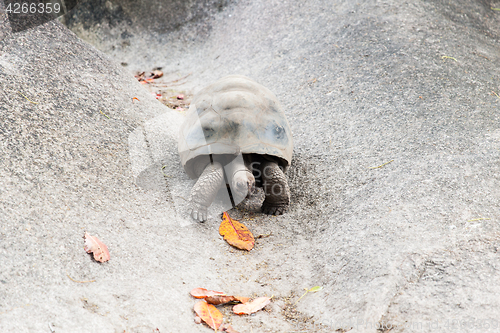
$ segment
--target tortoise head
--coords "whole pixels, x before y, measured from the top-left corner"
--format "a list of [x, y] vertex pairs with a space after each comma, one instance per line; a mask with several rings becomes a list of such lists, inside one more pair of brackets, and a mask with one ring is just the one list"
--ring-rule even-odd
[[240, 153], [229, 163], [225, 166], [225, 170], [228, 182], [230, 186], [234, 201], [236, 205], [242, 201], [247, 197], [251, 196], [255, 190], [255, 178], [252, 173], [247, 166], [243, 157]]
[[237, 198], [240, 199], [251, 196], [255, 191], [255, 179], [253, 175], [249, 170], [245, 168], [244, 170], [237, 170], [233, 173], [231, 181], [232, 185], [231, 187], [233, 192], [235, 192]]

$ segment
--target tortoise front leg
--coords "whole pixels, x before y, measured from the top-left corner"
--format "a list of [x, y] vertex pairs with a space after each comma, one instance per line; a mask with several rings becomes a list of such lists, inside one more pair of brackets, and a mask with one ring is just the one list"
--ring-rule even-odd
[[225, 185], [223, 170], [223, 168], [221, 164], [217, 162], [213, 162], [208, 164], [192, 189], [189, 201], [191, 206], [188, 210], [188, 214], [194, 219], [200, 222], [207, 220], [207, 208], [211, 205], [215, 198], [223, 182]]
[[265, 196], [265, 200], [262, 206], [262, 211], [267, 214], [280, 215], [286, 211], [290, 203], [290, 190], [285, 175], [276, 162], [267, 161], [261, 164], [261, 171]]

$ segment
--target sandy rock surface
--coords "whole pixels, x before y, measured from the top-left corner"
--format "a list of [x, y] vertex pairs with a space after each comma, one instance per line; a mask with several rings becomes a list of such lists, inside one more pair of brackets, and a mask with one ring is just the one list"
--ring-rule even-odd
[[[238, 317], [223, 309], [226, 319], [240, 332], [493, 332], [500, 330], [500, 134], [498, 110], [500, 105], [500, 12], [496, 1], [323, 1], [144, 1], [135, 9], [132, 1], [85, 1], [70, 15], [61, 19], [72, 31], [57, 20], [14, 35], [4, 14], [0, 15], [0, 332], [210, 332], [209, 327], [194, 324], [192, 288], [202, 287], [248, 297], [274, 296], [270, 306], [254, 315]], [[260, 238], [249, 254], [229, 247], [218, 234], [219, 217], [215, 212], [205, 224], [194, 224], [182, 217], [182, 192], [191, 184], [179, 163], [175, 135], [184, 113], [166, 108], [132, 74], [162, 66], [163, 81], [174, 94], [192, 95], [214, 80], [229, 74], [245, 74], [273, 91], [282, 103], [294, 136], [294, 159], [288, 175], [293, 201], [288, 214], [276, 217], [230, 210]], [[84, 231], [97, 235], [110, 249], [111, 261], [96, 264], [82, 248]], [[306, 296], [294, 305], [306, 287], [322, 286], [323, 290]]]

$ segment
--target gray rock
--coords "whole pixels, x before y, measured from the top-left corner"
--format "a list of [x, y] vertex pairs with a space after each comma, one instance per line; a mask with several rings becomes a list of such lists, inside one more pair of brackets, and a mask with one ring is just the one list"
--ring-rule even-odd
[[[118, 20], [113, 27], [106, 22], [74, 30], [108, 55], [83, 42], [56, 22], [14, 36], [0, 20], [0, 137], [0, 331], [48, 331], [49, 323], [56, 332], [150, 332], [157, 328], [162, 332], [209, 330], [193, 324], [191, 288], [204, 287], [240, 295], [275, 296], [269, 310], [245, 317], [228, 316], [236, 329], [246, 332], [335, 331], [363, 332], [498, 331], [500, 281], [499, 232], [500, 205], [498, 103], [500, 14], [484, 1], [367, 1], [363, 2], [310, 0], [306, 1], [238, 1], [164, 33], [160, 30], [150, 31]], [[217, 235], [218, 215], [203, 224], [188, 224], [177, 219], [183, 179], [172, 134], [180, 115], [159, 104], [118, 63], [128, 63], [128, 71], [162, 66], [166, 77], [191, 76], [175, 89], [193, 93], [220, 77], [231, 74], [248, 75], [273, 91], [281, 102], [294, 134], [294, 160], [288, 174], [293, 200], [288, 214], [278, 217], [232, 211], [260, 238], [250, 254], [233, 250]], [[112, 260], [100, 266], [82, 250], [84, 229], [99, 236], [110, 248]], [[293, 307], [305, 288], [321, 285], [324, 290], [306, 295]], [[169, 13], [168, 1], [154, 10]], [[77, 280], [97, 280], [91, 283], [74, 283], [66, 274]]]

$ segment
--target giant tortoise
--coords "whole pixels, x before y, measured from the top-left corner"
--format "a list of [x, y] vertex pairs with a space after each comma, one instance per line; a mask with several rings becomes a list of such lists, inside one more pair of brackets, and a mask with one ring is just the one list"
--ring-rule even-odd
[[232, 75], [223, 78], [203, 89], [194, 96], [184, 122], [181, 127], [178, 148], [182, 165], [189, 176], [193, 179], [198, 179], [192, 189], [189, 201], [189, 214], [194, 220], [203, 221], [207, 220], [207, 209], [212, 203], [221, 187], [228, 184], [235, 204], [254, 193], [256, 186], [264, 188], [265, 199], [261, 207], [264, 213], [277, 215], [284, 214], [290, 203], [290, 191], [284, 174], [291, 162], [293, 150], [292, 134], [284, 113], [276, 97], [271, 91], [247, 77]]

